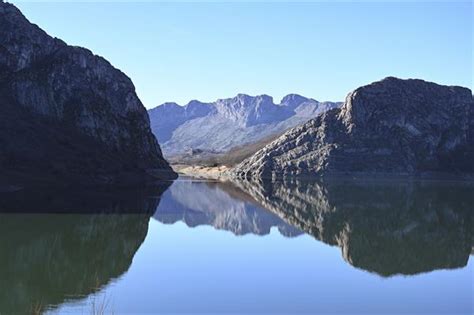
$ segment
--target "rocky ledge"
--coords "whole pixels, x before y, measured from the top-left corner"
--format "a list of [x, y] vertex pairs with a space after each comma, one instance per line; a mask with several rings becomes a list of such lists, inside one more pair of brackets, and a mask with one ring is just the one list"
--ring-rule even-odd
[[255, 178], [296, 177], [348, 174], [382, 174], [415, 175], [441, 173], [459, 174], [474, 173], [474, 105], [472, 93], [469, 89], [455, 86], [444, 86], [429, 82], [413, 79], [405, 80], [389, 77], [379, 81], [359, 88], [348, 94], [342, 107], [322, 114], [307, 123], [290, 130], [233, 169], [230, 174], [239, 178]]
[[0, 185], [25, 185], [36, 181], [43, 182], [94, 184], [136, 184], [153, 178], [164, 179], [176, 178], [175, 174], [164, 159], [157, 141], [151, 131], [148, 115], [137, 95], [130, 79], [104, 59], [83, 48], [69, 46], [59, 39], [51, 37], [38, 27], [27, 20], [15, 6], [0, 1], [0, 175]]

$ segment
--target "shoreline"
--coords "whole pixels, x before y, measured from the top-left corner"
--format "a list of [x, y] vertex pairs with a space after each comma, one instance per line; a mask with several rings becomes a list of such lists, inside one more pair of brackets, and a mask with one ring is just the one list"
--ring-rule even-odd
[[[403, 181], [426, 182], [460, 183], [458, 182], [474, 184], [474, 176], [470, 174], [458, 174], [435, 172], [428, 172], [417, 174], [383, 173], [368, 173], [364, 172], [346, 173], [337, 173], [333, 172], [322, 176], [293, 176], [283, 177], [279, 176], [273, 177], [253, 177], [244, 179], [252, 181], [256, 179], [276, 181], [290, 181], [294, 180], [303, 181], [312, 181], [314, 180], [322, 182], [341, 181], [372, 181], [376, 182], [383, 181]], [[191, 165], [181, 164], [173, 164], [172, 167], [175, 172], [181, 175], [204, 179], [209, 179], [228, 180], [232, 178], [236, 180], [243, 180], [239, 176], [233, 177], [227, 172], [233, 168], [224, 165], [216, 166]]]
[[174, 171], [181, 175], [184, 175], [198, 178], [207, 179], [221, 179], [226, 178], [225, 172], [231, 168], [223, 165], [219, 166], [209, 166], [191, 165], [179, 164], [175, 164], [171, 166]]

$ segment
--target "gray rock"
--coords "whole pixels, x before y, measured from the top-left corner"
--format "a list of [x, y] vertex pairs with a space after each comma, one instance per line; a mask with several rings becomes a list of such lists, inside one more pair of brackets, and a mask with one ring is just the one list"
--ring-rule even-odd
[[343, 106], [326, 112], [304, 124], [288, 131], [280, 137], [240, 164], [232, 171], [232, 175], [241, 178], [263, 177], [318, 176], [333, 174], [359, 173], [368, 174], [383, 173], [411, 175], [439, 172], [474, 173], [474, 156], [473, 152], [474, 138], [474, 104], [471, 92], [468, 88], [452, 86], [443, 86], [420, 80], [405, 80], [389, 77], [379, 81], [357, 89], [348, 95]]
[[289, 95], [283, 98], [280, 104], [275, 104], [270, 96], [262, 95], [253, 97], [245, 94], [240, 94], [233, 98], [218, 100], [212, 103], [204, 103], [197, 101], [192, 101], [184, 106], [180, 106], [175, 103], [166, 103], [153, 109], [149, 110], [152, 130], [162, 145], [165, 156], [176, 156], [184, 154], [190, 150], [203, 150], [207, 152], [222, 153], [236, 147], [255, 142], [281, 133], [290, 128], [305, 122], [322, 112], [340, 106], [342, 103], [320, 102], [294, 94]]
[[105, 183], [110, 184], [138, 182], [152, 174], [160, 178], [172, 178], [176, 176], [164, 159], [157, 141], [151, 131], [147, 112], [136, 95], [134, 85], [128, 77], [104, 59], [83, 48], [69, 46], [60, 40], [51, 37], [38, 27], [27, 20], [15, 6], [0, 1], [0, 170], [15, 181], [30, 182], [34, 177], [62, 182]]

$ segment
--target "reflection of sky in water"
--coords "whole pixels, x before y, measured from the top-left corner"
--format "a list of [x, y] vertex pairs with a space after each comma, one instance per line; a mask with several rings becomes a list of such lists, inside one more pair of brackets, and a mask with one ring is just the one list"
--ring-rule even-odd
[[[171, 225], [165, 225], [152, 219], [146, 239], [135, 256], [131, 268], [119, 280], [105, 288], [100, 295], [96, 297], [96, 301], [109, 300], [109, 309], [117, 313], [172, 313], [176, 312], [193, 313], [309, 313], [314, 312], [333, 313], [472, 313], [472, 302], [473, 264], [471, 259], [467, 266], [461, 269], [435, 271], [414, 276], [397, 276], [386, 278], [354, 268], [343, 260], [339, 248], [329, 246], [306, 235], [295, 238], [285, 238], [273, 228], [269, 235], [262, 237], [254, 235], [236, 236], [226, 231], [218, 231], [208, 225], [190, 229], [181, 222]], [[59, 312], [84, 312], [90, 309], [91, 297], [90, 300], [63, 306]]]

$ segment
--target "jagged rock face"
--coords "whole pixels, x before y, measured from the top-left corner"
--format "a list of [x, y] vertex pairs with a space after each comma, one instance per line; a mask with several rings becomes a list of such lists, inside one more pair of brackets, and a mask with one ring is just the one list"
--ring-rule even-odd
[[415, 274], [440, 269], [463, 267], [467, 265], [474, 240], [472, 227], [474, 220], [472, 209], [474, 187], [470, 184], [430, 182], [396, 181], [347, 181], [336, 180], [328, 182], [298, 181], [239, 181], [235, 183], [250, 194], [265, 208], [273, 212], [290, 224], [326, 243], [340, 247], [344, 259], [353, 266], [384, 276], [391, 276], [397, 274]]
[[13, 172], [48, 173], [56, 173], [56, 177], [70, 178], [76, 176], [107, 183], [119, 181], [117, 174], [125, 172], [128, 176], [142, 174], [148, 169], [160, 170], [162, 179], [175, 176], [162, 156], [160, 148], [150, 128], [148, 115], [137, 95], [130, 79], [104, 59], [83, 48], [69, 46], [60, 40], [51, 37], [35, 25], [31, 24], [14, 5], [0, 2], [0, 78], [1, 126], [0, 141], [2, 148], [0, 155], [0, 168]]
[[289, 95], [283, 98], [280, 104], [275, 104], [270, 96], [262, 95], [253, 97], [245, 94], [240, 94], [233, 98], [221, 99], [211, 103], [204, 103], [197, 101], [192, 101], [184, 106], [180, 106], [175, 103], [166, 103], [149, 111], [153, 133], [163, 145], [163, 153], [168, 156], [176, 156], [192, 150], [199, 150], [214, 153], [225, 152], [237, 146], [256, 142], [262, 139], [279, 134], [292, 127], [305, 122], [323, 112], [341, 105], [341, 103], [321, 102], [294, 94]]
[[472, 147], [474, 143], [472, 117], [474, 113], [474, 104], [471, 91], [465, 87], [443, 86], [420, 80], [404, 80], [390, 77], [357, 89], [348, 95], [342, 108], [328, 111], [303, 125], [290, 130], [250, 158], [244, 161], [234, 169], [233, 175], [241, 178], [260, 177], [311, 176], [317, 175], [353, 173], [378, 173], [417, 174], [429, 172], [474, 172], [474, 157]]

